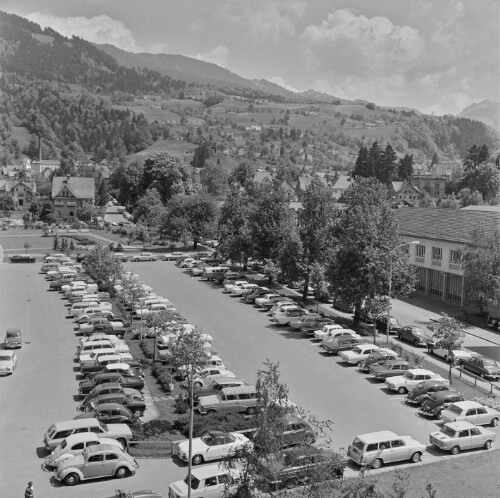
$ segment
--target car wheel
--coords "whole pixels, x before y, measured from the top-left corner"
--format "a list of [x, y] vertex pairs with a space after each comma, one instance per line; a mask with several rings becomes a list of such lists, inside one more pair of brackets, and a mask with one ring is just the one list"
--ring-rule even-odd
[[194, 387], [199, 388], [203, 387], [203, 384], [200, 382], [195, 382], [194, 385]]
[[487, 450], [489, 450], [490, 449], [492, 445], [492, 441], [491, 440], [487, 440], [484, 445], [484, 449]]
[[143, 415], [143, 411], [139, 409], [133, 411], [134, 416], [138, 417], [142, 417]]
[[194, 455], [192, 458], [192, 464], [194, 465], [198, 465], [202, 464], [204, 460], [202, 456], [203, 455]]
[[499, 424], [499, 419], [497, 418], [493, 418], [491, 421], [491, 427], [497, 427]]
[[246, 414], [251, 415], [255, 414], [256, 410], [255, 407], [248, 407], [246, 411]]
[[410, 461], [413, 463], [418, 463], [421, 459], [421, 453], [419, 452], [414, 452], [410, 458]]
[[377, 458], [371, 463], [371, 467], [374, 469], [378, 469], [382, 467], [383, 463], [383, 461], [379, 458]]
[[65, 478], [65, 484], [69, 486], [73, 486], [79, 483], [80, 480], [78, 475], [75, 473], [69, 473]]
[[291, 489], [297, 486], [298, 484], [298, 479], [296, 478], [290, 478], [286, 480], [284, 484], [287, 489]]
[[116, 470], [115, 475], [115, 477], [120, 478], [124, 478], [128, 476], [130, 472], [128, 468], [124, 467], [120, 467]]
[[418, 344], [418, 340], [416, 339], [413, 340], [413, 345], [416, 347]]
[[457, 445], [456, 445], [451, 448], [450, 453], [453, 455], [457, 455], [460, 451], [460, 447]]
[[134, 261], [137, 262], [140, 260], [136, 258], [135, 257]]
[[405, 387], [401, 387], [398, 389], [398, 393], [401, 394], [406, 394], [408, 392], [406, 388]]

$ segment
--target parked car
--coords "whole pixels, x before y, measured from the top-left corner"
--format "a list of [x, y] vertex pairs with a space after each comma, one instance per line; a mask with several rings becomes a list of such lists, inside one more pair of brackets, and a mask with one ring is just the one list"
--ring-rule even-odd
[[289, 489], [307, 483], [319, 486], [322, 481], [334, 479], [342, 479], [344, 471], [344, 465], [336, 453], [319, 449], [312, 446], [300, 446], [296, 448], [286, 449], [282, 452], [277, 453], [262, 462], [262, 471], [259, 484], [273, 492], [283, 487]]
[[16, 328], [7, 329], [6, 333], [3, 347], [6, 349], [17, 349], [21, 348], [22, 344], [22, 334], [20, 329]]
[[199, 398], [199, 402], [196, 408], [200, 414], [219, 413], [244, 413], [251, 415], [255, 413], [257, 409], [258, 400], [255, 386], [240, 386], [236, 387], [224, 388], [215, 395], [204, 396]]
[[300, 308], [294, 309], [296, 308], [290, 308], [280, 313], [275, 313], [271, 319], [271, 321], [277, 325], [289, 325], [291, 321], [298, 318], [308, 314], [308, 311]]
[[499, 330], [500, 332], [500, 317], [496, 317], [492, 315], [490, 315], [488, 316], [487, 325], [488, 327], [498, 332]]
[[127, 453], [111, 445], [105, 444], [101, 444], [86, 448], [81, 455], [74, 456], [60, 463], [54, 473], [54, 478], [58, 481], [64, 482], [66, 485], [73, 486], [84, 480], [91, 479], [114, 476], [120, 478], [126, 477], [135, 473], [139, 466], [136, 460]]
[[94, 332], [108, 332], [117, 331], [121, 332], [124, 331], [124, 326], [123, 322], [116, 320], [110, 321], [107, 317], [98, 316], [92, 318], [85, 322], [79, 324], [79, 332], [83, 334], [90, 334]]
[[110, 423], [120, 423], [130, 425], [132, 425], [137, 422], [137, 418], [133, 413], [133, 412], [123, 405], [118, 403], [101, 403], [93, 408], [76, 416], [75, 420], [87, 418], [95, 418], [107, 424]]
[[188, 257], [189, 255], [190, 254], [183, 252], [175, 251], [173, 252], [164, 254], [161, 256], [161, 260], [164, 261], [176, 261], [178, 258], [183, 257]]
[[125, 387], [119, 383], [105, 383], [96, 386], [86, 395], [81, 404], [84, 407], [92, 400], [99, 396], [104, 394], [108, 394], [121, 393], [130, 394], [134, 396], [141, 396], [139, 391], [135, 389]]
[[271, 313], [275, 311], [278, 306], [285, 305], [294, 305], [295, 307], [296, 303], [293, 300], [293, 299], [281, 296], [279, 297], [273, 297], [266, 301], [260, 304], [260, 307], [265, 309], [267, 311], [271, 312]]
[[449, 385], [449, 381], [437, 374], [429, 370], [423, 369], [410, 369], [402, 375], [393, 377], [385, 381], [386, 386], [391, 390], [396, 391], [400, 394], [404, 394], [410, 391], [418, 384], [423, 381], [430, 380], [436, 380]]
[[407, 396], [406, 401], [411, 404], [419, 406], [424, 400], [428, 398], [433, 394], [437, 392], [449, 390], [450, 388], [448, 384], [438, 380], [426, 380], [428, 381], [423, 381], [418, 384], [411, 390]]
[[320, 347], [324, 349], [326, 353], [335, 355], [342, 351], [347, 351], [352, 349], [360, 344], [359, 340], [353, 337], [349, 334], [341, 334], [341, 335], [334, 337], [324, 339], [321, 344]]
[[441, 347], [437, 347], [430, 342], [428, 345], [429, 352], [434, 355], [443, 358], [447, 363], [451, 362], [455, 365], [467, 360], [477, 355], [477, 353], [463, 349], [459, 346], [450, 353], [448, 349]]
[[398, 334], [404, 328], [397, 319], [397, 318], [391, 315], [379, 315], [375, 320], [375, 325], [377, 330], [384, 333], [387, 331], [387, 322], [389, 322], [389, 333]]
[[267, 313], [271, 316], [275, 313], [284, 311], [288, 309], [300, 309], [300, 307], [296, 302], [291, 299], [285, 299], [277, 302], [269, 309], [269, 313]]
[[0, 375], [12, 375], [17, 364], [17, 356], [15, 352], [11, 351], [4, 350], [0, 350]]
[[97, 396], [84, 406], [85, 410], [94, 410], [102, 404], [113, 403], [123, 405], [131, 411], [135, 417], [142, 417], [146, 409], [146, 404], [143, 396], [138, 397], [121, 392], [123, 393], [104, 394]]
[[245, 296], [245, 301], [249, 303], [255, 303], [256, 299], [257, 299], [269, 293], [269, 289], [266, 287], [262, 287], [260, 286], [252, 290], [252, 292], [246, 295]]
[[239, 379], [227, 377], [218, 377], [213, 379], [210, 383], [198, 388], [195, 388], [194, 393], [194, 402], [195, 406], [199, 401], [199, 398], [205, 396], [211, 395], [215, 395], [224, 388], [229, 387], [235, 387], [244, 386], [248, 384], [244, 381]]
[[428, 341], [432, 339], [432, 335], [420, 327], [416, 326], [406, 326], [397, 332], [398, 339], [412, 343], [415, 346], [427, 346]]
[[466, 360], [461, 361], [461, 368], [483, 378], [488, 378], [492, 379], [499, 380], [500, 376], [500, 366], [499, 362], [487, 357], [483, 356], [479, 356], [475, 357], [472, 357]]
[[490, 430], [475, 425], [466, 421], [458, 421], [456, 422], [443, 424], [440, 431], [431, 433], [429, 439], [432, 444], [443, 451], [450, 451], [454, 456], [463, 450], [478, 448], [490, 449], [496, 438], [496, 434]]
[[[344, 330], [344, 326], [334, 323], [330, 324], [326, 324], [322, 327], [314, 332], [314, 336], [315, 340], [320, 341], [326, 338], [328, 339], [334, 335], [334, 331]], [[356, 335], [352, 336], [358, 338], [360, 337], [352, 331], [350, 331]]]
[[466, 399], [458, 392], [454, 389], [449, 389], [449, 390], [437, 392], [431, 395], [422, 401], [419, 411], [421, 415], [435, 418], [439, 418], [441, 412], [445, 409], [452, 403], [463, 401]]
[[371, 354], [379, 349], [379, 347], [373, 344], [366, 343], [364, 344], [360, 344], [351, 350], [340, 352], [340, 356], [342, 360], [350, 364], [357, 365], [367, 358]]
[[[235, 432], [225, 432], [216, 430], [212, 430], [204, 433], [201, 437], [193, 438], [192, 443], [192, 465], [198, 465], [206, 462], [233, 457], [246, 448], [251, 451], [253, 444], [245, 435]], [[173, 443], [172, 455], [187, 463], [189, 459], [189, 440], [182, 440]]]
[[26, 254], [21, 254], [19, 255], [13, 255], [9, 257], [10, 262], [13, 263], [35, 263], [36, 261], [36, 257]]
[[271, 299], [275, 298], [276, 299], [282, 298], [282, 296], [276, 293], [271, 293], [269, 292], [255, 299], [254, 303], [256, 304], [254, 305], [261, 307], [264, 303], [268, 303]]
[[140, 254], [133, 257], [133, 261], [135, 262], [144, 261], [156, 261], [158, 257], [154, 254], [150, 252], [141, 252]]
[[210, 384], [214, 379], [223, 377], [226, 378], [236, 378], [235, 374], [231, 371], [216, 367], [209, 367], [198, 372], [194, 377], [193, 381], [193, 385], [197, 388], [199, 388]]
[[390, 431], [379, 431], [357, 436], [348, 448], [348, 455], [357, 465], [369, 466], [375, 469], [380, 468], [383, 464], [401, 461], [409, 461], [413, 463], [419, 462], [425, 453], [426, 446], [409, 436], [400, 436]]
[[399, 376], [406, 371], [410, 370], [410, 364], [406, 361], [402, 359], [390, 359], [392, 360], [387, 360], [379, 364], [372, 365], [370, 368], [370, 374], [378, 380], [384, 380], [388, 378], [393, 377]]
[[329, 318], [319, 318], [314, 324], [314, 322], [303, 325], [300, 329], [301, 333], [306, 336], [314, 336], [315, 331], [317, 330], [321, 330], [322, 329], [324, 325], [333, 324], [335, 323], [333, 319]]
[[306, 315], [301, 316], [296, 319], [292, 320], [289, 324], [290, 327], [295, 330], [299, 330], [303, 327], [307, 325], [317, 324], [321, 317], [318, 313], [310, 312]]
[[107, 364], [116, 363], [123, 363], [122, 358], [117, 354], [110, 354], [108, 355], [102, 356], [95, 359], [92, 363], [88, 363], [81, 366], [81, 374], [85, 377], [91, 374], [99, 372], [104, 370], [104, 368]]
[[92, 391], [96, 386], [108, 383], [118, 383], [124, 387], [139, 390], [144, 389], [145, 384], [143, 378], [138, 376], [122, 376], [121, 373], [98, 373], [91, 379], [84, 380], [79, 383], [79, 393], [82, 397]]
[[373, 366], [385, 363], [386, 361], [391, 360], [398, 359], [398, 354], [394, 351], [387, 348], [381, 348], [373, 353], [360, 363], [358, 365], [359, 370], [363, 372], [370, 372], [370, 368]]
[[[314, 443], [316, 439], [316, 435], [312, 428], [305, 420], [298, 416], [291, 415], [287, 415], [284, 420], [283, 432], [276, 435], [276, 452], [286, 447], [305, 444], [310, 445]], [[258, 432], [255, 432], [254, 438], [258, 439]]]
[[258, 287], [258, 285], [254, 283], [247, 283], [239, 286], [234, 286], [230, 291], [230, 293], [231, 297], [240, 296], [246, 292], [247, 291]]
[[448, 405], [448, 408], [442, 411], [440, 417], [445, 422], [454, 422], [464, 420], [472, 423], [475, 425], [490, 425], [494, 427], [498, 426], [500, 419], [500, 412], [474, 401], [462, 401]]
[[45, 467], [50, 468], [54, 468], [58, 466], [60, 462], [72, 457], [82, 454], [84, 450], [88, 447], [100, 444], [108, 444], [116, 446], [118, 449], [123, 450], [123, 445], [115, 439], [107, 438], [99, 438], [98, 435], [92, 432], [86, 432], [82, 433], [77, 433], [66, 438], [45, 458]]
[[126, 262], [129, 260], [129, 256], [128, 256], [123, 253], [118, 253], [118, 252], [113, 254], [113, 258], [118, 261], [125, 262]]
[[188, 258], [184, 258], [177, 266], [180, 268], [184, 268], [182, 269], [188, 268], [191, 263], [195, 263], [196, 261], [195, 259], [191, 257], [186, 257]]

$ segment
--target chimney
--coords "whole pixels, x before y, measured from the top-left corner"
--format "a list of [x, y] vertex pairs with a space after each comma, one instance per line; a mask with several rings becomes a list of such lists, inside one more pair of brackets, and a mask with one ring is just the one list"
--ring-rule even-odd
[[67, 175], [65, 179], [61, 182], [64, 184], [65, 184], [69, 183], [70, 179], [70, 175]]

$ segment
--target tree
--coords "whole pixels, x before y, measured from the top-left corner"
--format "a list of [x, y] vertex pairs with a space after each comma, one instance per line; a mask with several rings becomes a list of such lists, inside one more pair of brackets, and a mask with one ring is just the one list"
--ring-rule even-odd
[[472, 191], [477, 191], [481, 194], [483, 198], [488, 204], [491, 202], [497, 197], [500, 190], [500, 171], [493, 163], [483, 163], [468, 172], [464, 177], [461, 185], [468, 188]]
[[143, 169], [143, 165], [136, 161], [134, 161], [127, 165], [122, 165], [112, 172], [110, 176], [110, 183], [117, 192], [117, 198], [120, 204], [132, 209], [136, 207], [140, 192], [139, 188], [142, 176]]
[[84, 222], [88, 223], [93, 219], [97, 212], [97, 209], [92, 203], [88, 202], [83, 202], [81, 206], [79, 207], [77, 213], [79, 221], [80, 220]]
[[163, 218], [162, 231], [177, 240], [187, 239], [191, 239], [193, 243], [193, 249], [196, 249], [199, 242], [205, 238], [210, 238], [215, 231], [217, 221], [218, 209], [214, 199], [210, 196], [203, 193], [193, 195], [184, 195], [174, 196], [169, 202], [166, 207], [166, 212]]
[[448, 373], [450, 384], [452, 383], [452, 368], [455, 363], [454, 351], [460, 349], [465, 336], [464, 325], [460, 322], [450, 317], [442, 317], [437, 325], [430, 327], [433, 333], [433, 342], [430, 349], [439, 348], [443, 349], [447, 351], [447, 359], [449, 363], [449, 373]]
[[369, 163], [368, 150], [366, 146], [362, 145], [359, 150], [355, 165], [353, 172], [353, 177], [368, 177], [373, 176], [373, 171]]
[[97, 182], [96, 194], [95, 201], [96, 205], [101, 207], [106, 206], [106, 205], [109, 201], [110, 198], [108, 190], [108, 184], [107, 180], [101, 179], [101, 180]]
[[223, 167], [218, 159], [218, 162], [210, 161], [205, 162], [205, 166], [200, 173], [200, 180], [204, 190], [209, 194], [215, 197], [219, 197], [224, 195], [228, 187], [229, 173]]
[[[133, 309], [134, 307], [139, 305], [139, 299], [144, 296], [144, 290], [141, 282], [138, 276], [127, 276], [125, 274], [121, 280], [121, 284], [120, 295], [122, 302], [122, 306], [125, 306], [125, 302]], [[133, 321], [132, 311], [130, 314], [130, 325]], [[141, 341], [142, 339], [142, 313], [141, 315]]]
[[248, 190], [246, 191], [251, 191], [252, 184], [253, 180], [256, 170], [255, 166], [246, 162], [243, 162], [233, 171], [229, 177], [228, 181], [230, 185], [237, 184], [242, 187]]
[[396, 173], [398, 167], [396, 163], [397, 159], [397, 156], [394, 150], [390, 144], [387, 144], [386, 149], [382, 152], [378, 166], [379, 167], [375, 170], [376, 176], [381, 183], [386, 184], [395, 179]]
[[104, 290], [114, 292], [114, 284], [121, 276], [123, 269], [121, 262], [117, 260], [107, 247], [98, 245], [89, 252], [83, 263], [84, 267], [87, 272], [94, 280], [98, 284], [99, 288]]
[[138, 200], [137, 207], [133, 213], [133, 218], [136, 223], [142, 224], [153, 230], [157, 230], [161, 225], [166, 209], [162, 202], [160, 195], [156, 188], [150, 188]]
[[413, 176], [414, 172], [414, 164], [413, 155], [406, 154], [404, 158], [400, 159], [397, 166], [399, 179], [403, 181], [409, 179]]
[[388, 295], [390, 270], [392, 268], [392, 294], [405, 296], [413, 290], [415, 282], [415, 273], [409, 263], [407, 254], [399, 237], [396, 219], [387, 201], [386, 188], [374, 179], [366, 179], [360, 178], [348, 189], [343, 198], [347, 205], [340, 218], [335, 230], [335, 249], [330, 260], [328, 274], [332, 292], [355, 309], [354, 326], [359, 324], [360, 312], [364, 302], [371, 303], [378, 296]]
[[196, 168], [202, 168], [205, 166], [205, 162], [210, 158], [210, 152], [208, 144], [204, 142], [196, 148], [194, 154], [193, 159], [191, 165]]
[[489, 157], [489, 151], [486, 143], [481, 146], [474, 144], [469, 150], [466, 158], [464, 161], [464, 170], [467, 175], [477, 169], [479, 165], [486, 163]]
[[485, 310], [500, 294], [500, 232], [498, 229], [494, 232], [487, 232], [484, 226], [480, 226], [475, 229], [471, 235], [471, 241], [466, 247], [462, 256], [462, 263], [464, 275], [464, 293], [469, 302], [479, 307], [480, 311]]

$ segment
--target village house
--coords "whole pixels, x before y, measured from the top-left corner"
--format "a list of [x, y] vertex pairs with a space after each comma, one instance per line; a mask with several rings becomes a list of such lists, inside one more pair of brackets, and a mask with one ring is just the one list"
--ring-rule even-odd
[[419, 205], [419, 201], [423, 196], [423, 195], [419, 188], [414, 186], [411, 182], [407, 181], [393, 181], [388, 184], [389, 193], [389, 197], [391, 201], [391, 204], [402, 205], [408, 205], [416, 207]]
[[340, 175], [337, 180], [332, 187], [333, 195], [335, 199], [339, 199], [342, 195], [352, 184], [353, 180], [351, 176], [347, 175]]
[[94, 178], [64, 176], [66, 177], [53, 177], [52, 184], [52, 198], [54, 202], [54, 217], [59, 220], [72, 220], [78, 218], [78, 210], [82, 208], [83, 204], [87, 202], [93, 204], [95, 201], [95, 183]]
[[31, 172], [34, 177], [43, 176], [48, 178], [53, 173], [60, 168], [60, 160], [40, 160], [31, 162]]
[[7, 197], [11, 198], [13, 202], [14, 210], [23, 210], [27, 209], [29, 203], [36, 194], [36, 183], [26, 180], [0, 180], [0, 197]]
[[444, 175], [435, 175], [428, 173], [430, 174], [425, 174], [413, 175], [411, 178], [411, 183], [421, 191], [426, 191], [432, 198], [439, 199], [446, 196], [445, 189], [448, 177]]

